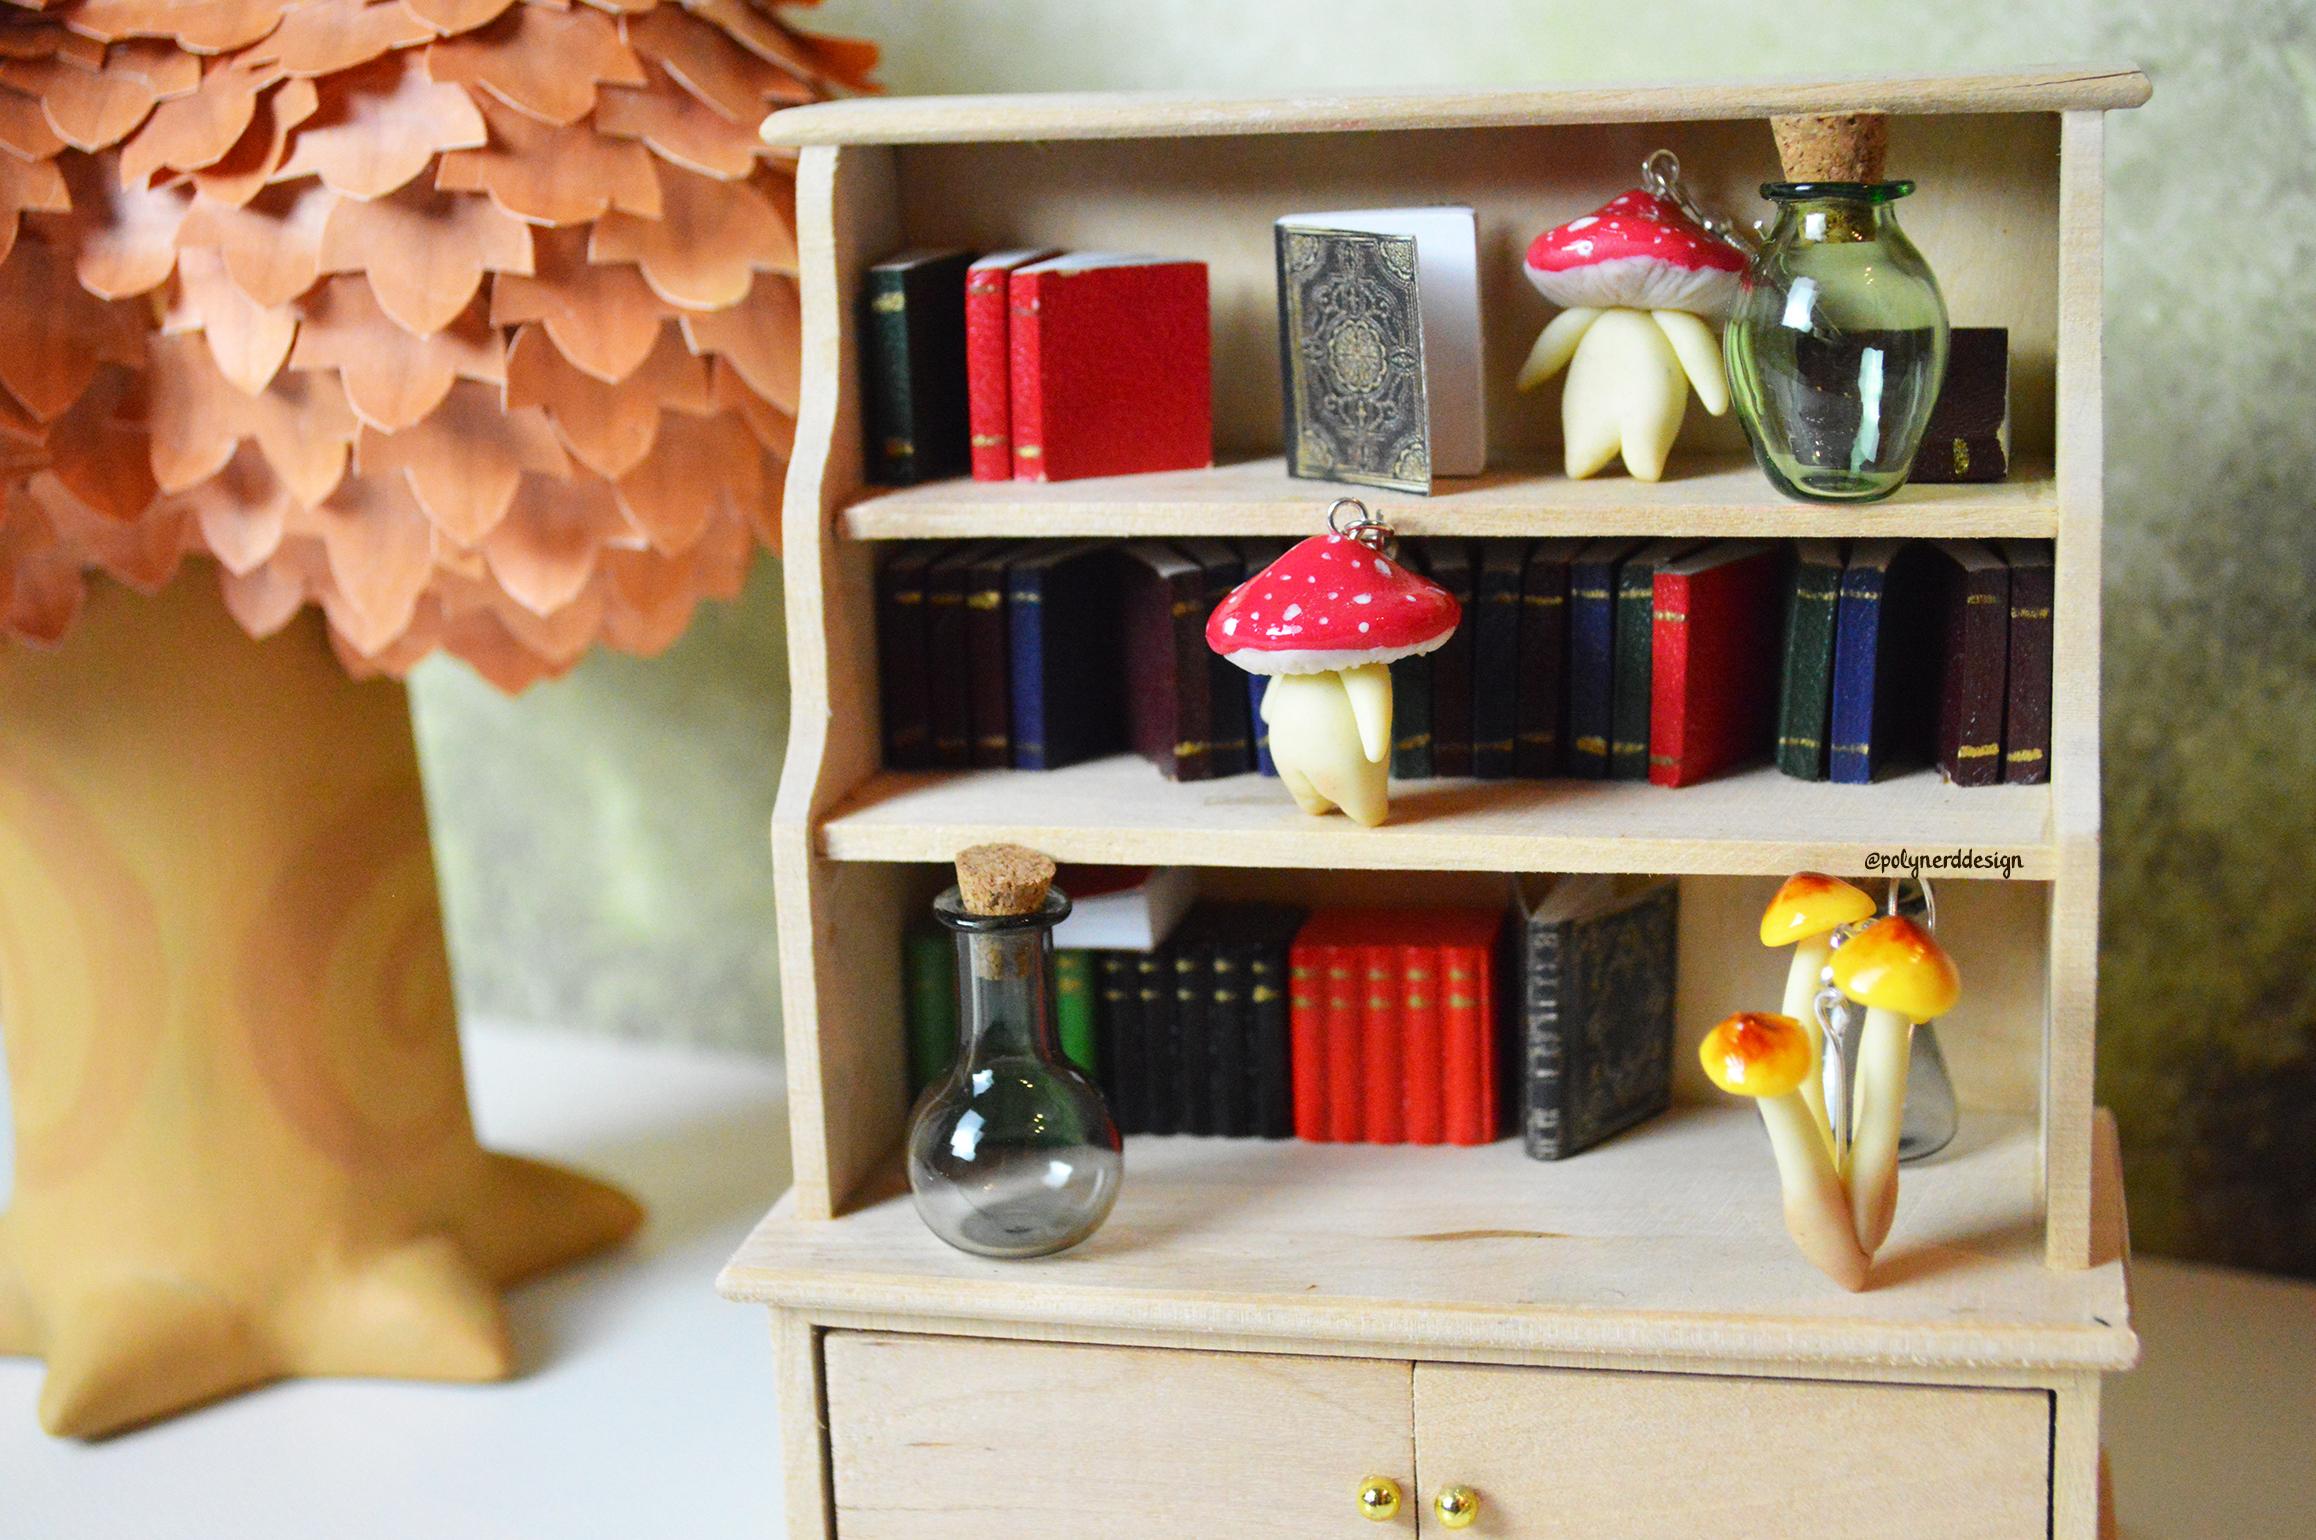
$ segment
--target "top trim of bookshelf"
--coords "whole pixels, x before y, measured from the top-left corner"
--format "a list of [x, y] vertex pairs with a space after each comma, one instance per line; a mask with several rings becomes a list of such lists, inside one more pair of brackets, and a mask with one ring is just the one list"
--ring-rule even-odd
[[1186, 93], [1075, 93], [850, 99], [783, 110], [766, 121], [763, 137], [784, 146], [1168, 137], [1762, 118], [1793, 113], [1870, 110], [1905, 115], [2111, 110], [2138, 107], [2151, 96], [2150, 82], [2134, 65], [2045, 67], [2006, 73], [1860, 76], [1518, 89], [1434, 89], [1350, 94], [1323, 92], [1274, 97], [1217, 96]]

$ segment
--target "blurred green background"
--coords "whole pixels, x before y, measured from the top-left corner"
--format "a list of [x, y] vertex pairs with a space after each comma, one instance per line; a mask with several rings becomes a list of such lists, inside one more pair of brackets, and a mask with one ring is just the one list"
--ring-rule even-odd
[[[2316, 479], [2316, 368], [2309, 339], [2316, 276], [2316, 8], [2289, 0], [2094, 4], [2089, 0], [1661, 0], [1651, 5], [1490, 0], [1168, 0], [826, 0], [809, 24], [880, 41], [896, 93], [1096, 88], [1268, 91], [1335, 85], [1498, 84], [2014, 66], [2053, 61], [2135, 61], [2156, 79], [2155, 101], [2109, 122], [2107, 793], [2101, 1092], [2121, 1119], [2139, 1245], [2316, 1275], [2316, 847], [2316, 537], [2309, 524]], [[430, 662], [415, 687], [462, 1002], [466, 1009], [600, 1031], [778, 1050], [777, 987], [765, 835], [787, 715], [777, 562], [765, 561], [739, 604], [708, 609], [673, 653], [653, 661], [596, 655], [570, 677], [506, 701], [454, 663]]]

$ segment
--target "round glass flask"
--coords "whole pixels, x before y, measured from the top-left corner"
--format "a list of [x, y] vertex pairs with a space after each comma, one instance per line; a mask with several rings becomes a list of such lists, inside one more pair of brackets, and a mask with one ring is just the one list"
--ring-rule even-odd
[[912, 1113], [908, 1139], [908, 1174], [918, 1213], [937, 1236], [961, 1250], [984, 1256], [1021, 1259], [1061, 1251], [1087, 1238], [1107, 1219], [1122, 1179], [1122, 1139], [1098, 1090], [1061, 1055], [1052, 1013], [1053, 981], [1052, 929], [1070, 912], [1067, 896], [1051, 889], [1040, 909], [1024, 915], [975, 915], [953, 886], [934, 901], [935, 916], [956, 935], [960, 1041], [953, 1068], [923, 1090]]
[[1894, 203], [1914, 190], [1910, 180], [1864, 183], [1767, 183], [1760, 191], [1779, 207], [1775, 223], [1751, 263], [1723, 342], [1733, 399], [1761, 469], [1782, 492], [1807, 501], [1852, 502], [1885, 498], [1905, 482], [1944, 376], [1949, 321], [1940, 289], [1925, 259], [1899, 226]]

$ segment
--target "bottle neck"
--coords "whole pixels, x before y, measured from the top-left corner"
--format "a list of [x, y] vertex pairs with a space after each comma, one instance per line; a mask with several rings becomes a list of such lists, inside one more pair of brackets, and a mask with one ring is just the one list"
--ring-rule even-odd
[[1829, 197], [1798, 200], [1781, 204], [1771, 242], [1796, 240], [1810, 244], [1845, 244], [1880, 241], [1895, 224], [1894, 208], [1855, 199]]
[[995, 1058], [1030, 1056], [1053, 1059], [1058, 1051], [1051, 1011], [1051, 928], [1045, 924], [1001, 930], [957, 932], [960, 1064]]

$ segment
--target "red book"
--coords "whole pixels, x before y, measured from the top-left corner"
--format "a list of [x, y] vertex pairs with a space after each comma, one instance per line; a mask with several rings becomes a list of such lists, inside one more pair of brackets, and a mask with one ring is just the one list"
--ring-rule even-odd
[[1080, 253], [1017, 267], [1010, 277], [1011, 438], [1015, 478], [1039, 481], [1202, 467], [1212, 464], [1211, 363], [1207, 271], [1204, 263], [1137, 256]]
[[1787, 553], [1782, 544], [1725, 540], [1663, 565], [1654, 577], [1653, 606], [1649, 780], [1664, 787], [1693, 784], [1770, 750], [1773, 737], [1782, 616], [1779, 588]]
[[1297, 1138], [1321, 1143], [1329, 1139], [1325, 1038], [1326, 989], [1329, 958], [1323, 955], [1326, 949], [1305, 945], [1299, 938], [1290, 949], [1290, 1058], [1294, 1133]]
[[1440, 965], [1443, 1113], [1445, 1140], [1452, 1144], [1473, 1145], [1494, 1141], [1499, 1130], [1498, 1040], [1495, 977], [1498, 938], [1504, 917], [1496, 910], [1442, 909], [1427, 911], [1422, 929], [1438, 946]]
[[1379, 925], [1359, 952], [1359, 979], [1362, 995], [1362, 1063], [1360, 1079], [1364, 1105], [1363, 1132], [1366, 1142], [1388, 1144], [1405, 1142], [1405, 1056], [1401, 1010], [1400, 946], [1384, 939], [1391, 929]]
[[968, 416], [972, 477], [977, 480], [1011, 480], [1013, 475], [1010, 399], [1010, 274], [1017, 268], [1055, 255], [1050, 247], [997, 252], [974, 261], [966, 270], [965, 309]]
[[1404, 1140], [1412, 1144], [1440, 1144], [1445, 1136], [1444, 1058], [1438, 949], [1428, 944], [1404, 944], [1399, 948], [1402, 986], [1401, 1013], [1404, 1071]]

